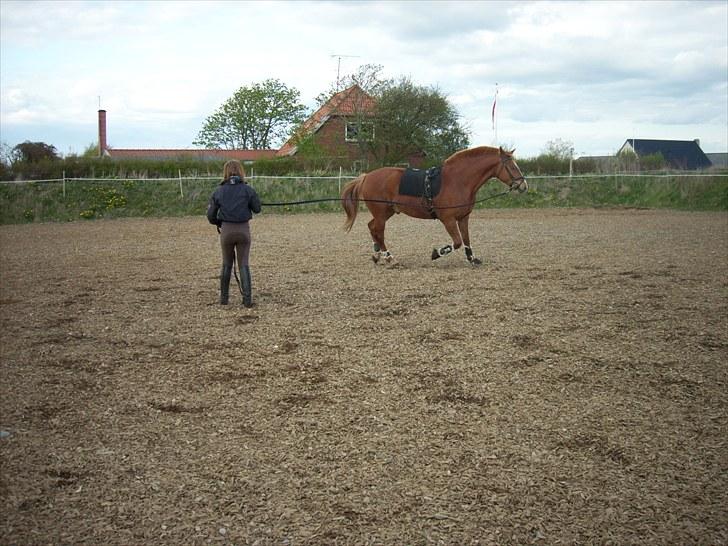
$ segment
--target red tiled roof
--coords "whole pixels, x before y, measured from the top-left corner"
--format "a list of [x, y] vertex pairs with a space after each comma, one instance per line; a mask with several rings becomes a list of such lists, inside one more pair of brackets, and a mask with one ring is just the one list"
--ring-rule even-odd
[[211, 149], [107, 149], [105, 154], [112, 158], [123, 159], [173, 159], [183, 157], [208, 160], [225, 160], [236, 159], [242, 161], [252, 161], [262, 159], [274, 158], [277, 150], [233, 150]]
[[[349, 116], [361, 113], [372, 113], [374, 109], [375, 103], [374, 99], [356, 84], [348, 88], [335, 94], [310, 117], [306, 120], [302, 126], [302, 131], [307, 134], [315, 133], [327, 120], [333, 116]], [[296, 135], [290, 139], [276, 152], [276, 156], [282, 156], [293, 155], [296, 151]]]

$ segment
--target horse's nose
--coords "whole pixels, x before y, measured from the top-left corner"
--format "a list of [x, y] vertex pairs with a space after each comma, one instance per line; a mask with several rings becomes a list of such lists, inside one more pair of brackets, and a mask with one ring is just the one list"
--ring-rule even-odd
[[525, 179], [521, 181], [518, 187], [518, 191], [521, 193], [524, 193], [528, 191], [528, 185]]

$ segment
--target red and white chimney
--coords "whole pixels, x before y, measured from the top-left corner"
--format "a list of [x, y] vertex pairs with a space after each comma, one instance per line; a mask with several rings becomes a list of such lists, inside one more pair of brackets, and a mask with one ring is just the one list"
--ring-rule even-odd
[[98, 128], [99, 150], [99, 157], [103, 157], [105, 155], [107, 148], [107, 139], [106, 116], [106, 110], [98, 110]]

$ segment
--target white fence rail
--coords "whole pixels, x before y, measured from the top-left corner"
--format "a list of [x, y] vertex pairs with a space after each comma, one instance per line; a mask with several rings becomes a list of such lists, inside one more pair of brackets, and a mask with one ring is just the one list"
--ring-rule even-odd
[[[81, 178], [66, 178], [0, 181], [0, 185], [19, 184], [79, 182], [98, 182], [102, 183], [119, 182], [146, 182], [153, 183], [158, 182], [199, 181], [203, 180], [220, 181], [220, 176], [187, 176], [185, 177], [150, 178], [95, 178], [91, 177]], [[600, 179], [612, 179], [616, 177], [643, 178], [684, 178], [688, 177], [697, 178], [728, 178], [728, 173], [716, 174], [677, 173], [665, 174], [623, 173], [614, 173], [612, 174], [563, 175], [525, 175], [527, 180]], [[352, 180], [356, 175], [336, 176], [257, 176], [246, 177], [246, 180]]]
[[[149, 178], [94, 178], [90, 177], [84, 178], [67, 178], [0, 181], [0, 184], [16, 184], [47, 183], [80, 182], [99, 182], [103, 183], [116, 182], [168, 182], [172, 181], [176, 182], [180, 180], [185, 181], [199, 181], [204, 180], [219, 181], [221, 177], [215, 176], [189, 176], [185, 177]], [[353, 179], [355, 176], [267, 176], [256, 176], [250, 177], [246, 177], [246, 180], [346, 180]]]
[[[0, 184], [47, 184], [59, 183], [63, 184], [63, 192], [64, 198], [66, 193], [66, 184], [73, 182], [93, 183], [132, 182], [157, 183], [164, 182], [179, 182], [180, 195], [183, 195], [183, 181], [220, 181], [220, 176], [189, 176], [183, 177], [181, 175], [177, 177], [157, 178], [78, 178], [66, 177], [54, 179], [1, 181]], [[541, 180], [569, 180], [592, 179], [607, 179], [611, 181], [622, 178], [646, 178], [650, 179], [673, 178], [728, 178], [728, 173], [717, 174], [709, 173], [686, 173], [682, 172], [664, 173], [634, 173], [622, 172], [622, 173], [575, 175], [571, 174], [563, 175], [526, 175], [526, 179], [530, 181]], [[245, 178], [252, 181], [259, 180], [290, 180], [313, 181], [337, 180], [340, 191], [342, 182], [353, 179], [356, 175], [345, 175], [341, 172], [339, 175], [325, 176], [300, 176], [292, 175], [282, 176], [254, 175]]]
[[[190, 176], [182, 177], [181, 174], [177, 177], [147, 178], [99, 178], [89, 177], [83, 178], [65, 177], [54, 179], [24, 180], [0, 181], [0, 184], [9, 185], [38, 184], [48, 184], [59, 183], [63, 185], [63, 192], [64, 198], [66, 191], [66, 184], [72, 182], [96, 183], [125, 182], [143, 182], [147, 183], [170, 182], [179, 182], [180, 194], [183, 195], [183, 181], [220, 181], [220, 176]], [[345, 175], [341, 171], [339, 175], [325, 176], [279, 176], [255, 175], [246, 177], [247, 180], [322, 180], [338, 180], [339, 191], [340, 190], [342, 181], [347, 181], [353, 179], [357, 175]]]

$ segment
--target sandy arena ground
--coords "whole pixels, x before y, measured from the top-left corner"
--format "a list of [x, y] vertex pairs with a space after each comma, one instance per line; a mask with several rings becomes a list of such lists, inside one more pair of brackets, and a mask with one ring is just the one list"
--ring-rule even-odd
[[285, 216], [265, 213], [253, 221], [252, 269], [257, 307], [247, 311], [232, 288], [234, 306], [217, 305], [219, 253], [216, 231], [202, 218], [104, 221], [0, 227], [0, 390], [0, 544], [180, 545], [229, 544], [291, 545], [648, 544], [728, 544], [728, 214], [630, 210], [502, 210], [475, 212], [471, 221], [473, 245], [484, 266], [469, 267], [460, 251], [438, 261], [430, 261], [431, 248], [450, 242], [440, 223], [397, 216], [388, 223], [388, 241], [402, 267], [394, 269], [373, 265], [364, 211], [349, 235], [341, 231], [344, 213]]

